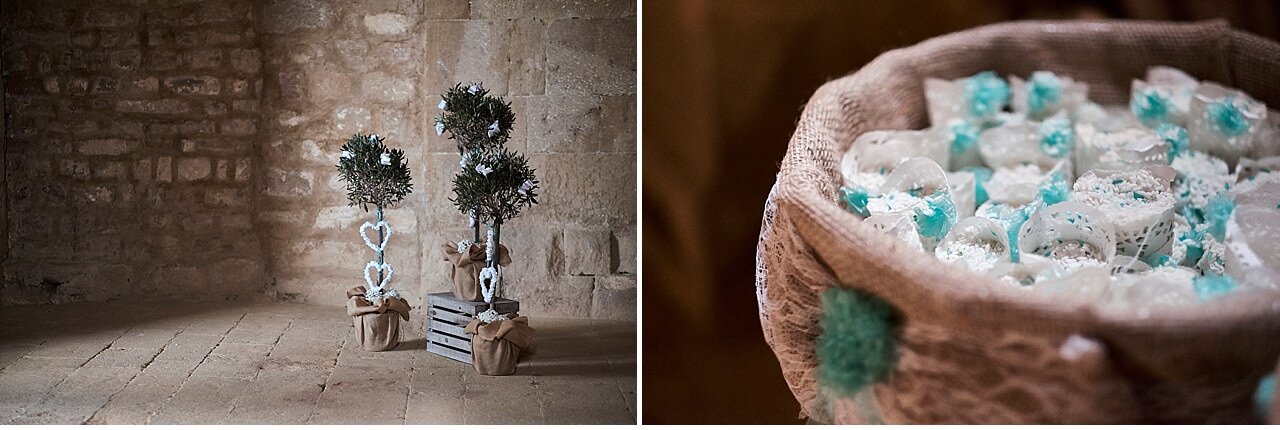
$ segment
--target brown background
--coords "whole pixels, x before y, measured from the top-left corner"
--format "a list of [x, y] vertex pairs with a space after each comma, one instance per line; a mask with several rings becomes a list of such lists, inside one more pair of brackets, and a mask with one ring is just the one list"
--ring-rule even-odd
[[946, 1], [839, 2], [808, 0], [783, 1], [743, 0], [646, 1], [643, 12], [644, 106], [644, 328], [644, 423], [797, 423], [798, 408], [760, 331], [754, 292], [755, 243], [764, 202], [804, 101], [824, 82], [852, 72], [886, 50], [911, 45], [927, 38], [985, 24], [1016, 19], [1088, 19], [1121, 18], [1168, 20], [1227, 19], [1234, 26], [1273, 39], [1280, 38], [1280, 3], [1265, 1], [1218, 2], [1180, 1], [1082, 1], [1078, 2]]

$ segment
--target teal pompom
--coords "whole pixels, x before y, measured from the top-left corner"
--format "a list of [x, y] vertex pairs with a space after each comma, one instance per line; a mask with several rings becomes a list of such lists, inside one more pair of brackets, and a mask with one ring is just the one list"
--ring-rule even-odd
[[1209, 224], [1208, 232], [1221, 243], [1224, 239], [1226, 229], [1226, 225], [1235, 207], [1235, 202], [1225, 196], [1220, 194], [1209, 199], [1204, 209], [1204, 221]]
[[1039, 131], [1042, 136], [1040, 146], [1042, 152], [1054, 158], [1061, 158], [1069, 154], [1074, 146], [1075, 140], [1074, 131], [1071, 123], [1068, 119], [1062, 118], [1054, 118], [1042, 122], [1039, 127]]
[[1175, 158], [1186, 153], [1189, 145], [1189, 138], [1186, 129], [1178, 125], [1163, 123], [1158, 126], [1157, 133], [1160, 138], [1169, 144], [1168, 157], [1167, 161], [1171, 163]]
[[1018, 233], [1023, 225], [1028, 221], [1030, 217], [1035, 211], [1035, 204], [1028, 204], [1013, 212], [1011, 218], [1008, 222], [1009, 229], [1007, 231], [1011, 257], [1011, 261], [1015, 263], [1020, 262], [1020, 255], [1018, 243]]
[[1066, 201], [1070, 190], [1070, 186], [1067, 182], [1064, 174], [1059, 171], [1054, 171], [1045, 182], [1040, 185], [1037, 197], [1039, 200], [1043, 201], [1046, 206], [1049, 206]]
[[949, 129], [952, 136], [950, 149], [953, 154], [960, 154], [966, 152], [975, 145], [978, 141], [981, 130], [976, 126], [967, 121], [960, 120], [952, 123]]
[[1169, 254], [1161, 254], [1155, 255], [1153, 267], [1167, 266], [1174, 267], [1178, 265]]
[[1240, 109], [1233, 102], [1233, 98], [1229, 97], [1221, 101], [1213, 103], [1208, 106], [1207, 112], [1210, 129], [1214, 130], [1223, 135], [1228, 137], [1241, 135], [1248, 131], [1249, 125]]
[[1266, 420], [1270, 412], [1270, 407], [1273, 401], [1276, 390], [1276, 374], [1272, 373], [1261, 379], [1253, 397], [1255, 413], [1262, 419]]
[[870, 196], [866, 190], [861, 188], [852, 189], [847, 187], [840, 187], [841, 200], [847, 210], [863, 217], [871, 216], [868, 209], [868, 204]]
[[1171, 111], [1171, 103], [1167, 98], [1154, 88], [1146, 88], [1135, 93], [1130, 102], [1130, 108], [1136, 117], [1144, 124], [1148, 126], [1154, 126], [1166, 122], [1168, 116]]
[[955, 206], [949, 194], [945, 190], [940, 190], [926, 198], [926, 206], [914, 208], [914, 219], [917, 225], [917, 231], [921, 236], [936, 239], [942, 239], [957, 221], [958, 217]]
[[1231, 277], [1224, 275], [1206, 275], [1196, 277], [1193, 281], [1193, 285], [1195, 290], [1201, 299], [1207, 300], [1220, 295], [1230, 292], [1236, 288], [1236, 283]]
[[1186, 251], [1184, 263], [1188, 265], [1193, 265], [1203, 257], [1204, 253], [1203, 243], [1204, 239], [1202, 231], [1193, 227], [1179, 236], [1178, 240], [1186, 245]]
[[980, 206], [987, 201], [989, 197], [985, 189], [985, 183], [992, 177], [993, 171], [989, 168], [978, 166], [969, 166], [961, 169], [973, 173], [975, 180], [975, 205]]
[[1055, 105], [1060, 101], [1061, 95], [1061, 83], [1055, 75], [1049, 72], [1040, 71], [1032, 74], [1027, 84], [1027, 103], [1029, 114], [1033, 115], [1042, 115], [1051, 107]]
[[1010, 94], [1009, 87], [1005, 80], [996, 75], [993, 71], [984, 71], [967, 78], [965, 82], [963, 96], [971, 115], [977, 117], [986, 117], [991, 116], [1000, 111], [1007, 105]]
[[817, 338], [818, 378], [820, 382], [840, 395], [848, 396], [887, 376], [895, 364], [894, 337], [895, 323], [891, 306], [879, 299], [857, 290], [832, 287], [822, 294], [823, 314], [820, 321], [822, 332]]

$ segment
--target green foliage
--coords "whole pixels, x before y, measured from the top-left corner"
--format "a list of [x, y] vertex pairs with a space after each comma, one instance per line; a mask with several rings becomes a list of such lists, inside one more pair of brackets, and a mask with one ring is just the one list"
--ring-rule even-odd
[[460, 82], [443, 94], [443, 114], [436, 119], [437, 132], [449, 132], [449, 138], [456, 141], [458, 153], [462, 156], [460, 171], [453, 180], [454, 197], [450, 199], [462, 213], [473, 215], [478, 223], [500, 223], [518, 216], [523, 209], [537, 203], [538, 182], [533, 169], [529, 167], [524, 156], [504, 149], [515, 119], [509, 103], [499, 97], [493, 96], [479, 84], [463, 86]]
[[[493, 96], [478, 83], [467, 86], [458, 83], [441, 97], [446, 104], [441, 116], [436, 118], [436, 123], [442, 126], [441, 131], [449, 133], [449, 138], [455, 140], [459, 155], [471, 154], [482, 155], [492, 154], [497, 149], [502, 147], [509, 138], [515, 117], [509, 103], [498, 97]], [[495, 120], [498, 125], [495, 133], [490, 133], [490, 129]]]
[[[535, 169], [530, 168], [524, 156], [504, 149], [493, 155], [476, 157], [460, 172], [455, 176], [453, 183], [454, 197], [450, 199], [461, 212], [467, 213], [474, 209], [478, 222], [489, 221], [499, 224], [518, 216], [523, 209], [537, 203], [538, 180], [535, 175]], [[492, 169], [488, 174], [482, 173], [482, 169]]]
[[817, 340], [818, 378], [822, 384], [840, 395], [852, 395], [867, 386], [887, 376], [895, 363], [894, 338], [895, 323], [891, 306], [877, 298], [856, 290], [836, 286], [827, 289], [822, 296], [823, 314], [820, 321], [822, 332]]
[[[346, 182], [349, 202], [352, 206], [359, 205], [368, 212], [368, 205], [383, 208], [401, 201], [412, 189], [411, 176], [402, 149], [388, 149], [384, 143], [385, 139], [374, 135], [355, 134], [344, 144], [337, 168], [341, 179]], [[388, 164], [381, 163], [384, 153], [387, 157]]]

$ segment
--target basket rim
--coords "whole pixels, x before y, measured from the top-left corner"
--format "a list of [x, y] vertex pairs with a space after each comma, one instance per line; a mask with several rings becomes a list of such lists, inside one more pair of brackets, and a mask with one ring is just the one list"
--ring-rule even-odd
[[[993, 24], [931, 38], [911, 46], [889, 50], [855, 72], [822, 85], [806, 104], [791, 138], [777, 178], [775, 200], [776, 210], [792, 212], [791, 224], [844, 288], [861, 288], [890, 302], [909, 318], [921, 318], [949, 324], [980, 325], [1007, 323], [1011, 317], [1023, 317], [1028, 324], [1018, 329], [1034, 331], [1103, 333], [1108, 332], [1179, 337], [1211, 335], [1226, 330], [1247, 336], [1280, 333], [1280, 291], [1238, 291], [1198, 306], [1152, 309], [1150, 316], [1136, 316], [1133, 311], [1113, 306], [1100, 306], [1098, 300], [1078, 295], [1063, 296], [1017, 292], [990, 276], [953, 268], [926, 253], [906, 247], [837, 206], [831, 187], [839, 181], [815, 163], [821, 148], [838, 153], [849, 145], [834, 140], [848, 125], [850, 113], [859, 107], [847, 96], [849, 90], [888, 67], [913, 67], [905, 54], [966, 39], [1001, 37], [1037, 29], [1049, 37], [1084, 34], [1146, 33], [1175, 26], [1183, 30], [1206, 32], [1216, 36], [1223, 56], [1248, 55], [1235, 40], [1244, 38], [1280, 52], [1280, 44], [1230, 27], [1224, 20], [1175, 23], [1152, 21], [1111, 20], [1086, 22], [1058, 21], [1019, 21]], [[870, 264], [879, 277], [904, 280], [930, 279], [932, 285], [916, 282], [897, 282], [895, 289], [883, 286], [889, 282], [858, 282], [866, 278], [832, 268], [850, 264]], [[854, 246], [876, 246], [877, 261], [852, 261]], [[907, 304], [929, 303], [928, 309], [944, 310], [934, 315], [915, 315]], [[1226, 76], [1234, 76], [1228, 64]], [[882, 264], [887, 260], [900, 265]]]

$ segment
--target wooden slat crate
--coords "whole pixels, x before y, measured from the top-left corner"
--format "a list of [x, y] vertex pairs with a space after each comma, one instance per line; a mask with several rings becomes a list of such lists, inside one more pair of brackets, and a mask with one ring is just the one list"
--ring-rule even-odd
[[[451, 359], [469, 364], [471, 363], [471, 335], [463, 332], [464, 327], [472, 320], [475, 315], [487, 309], [487, 303], [457, 300], [451, 292], [428, 294], [427, 301], [428, 320], [427, 325], [427, 351]], [[494, 307], [497, 312], [505, 314], [519, 311], [519, 301], [500, 298], [495, 300]]]

